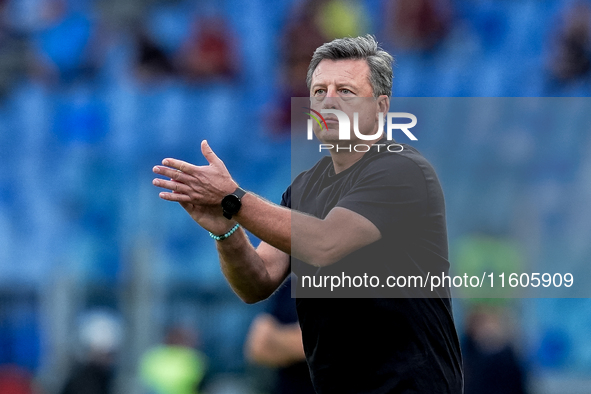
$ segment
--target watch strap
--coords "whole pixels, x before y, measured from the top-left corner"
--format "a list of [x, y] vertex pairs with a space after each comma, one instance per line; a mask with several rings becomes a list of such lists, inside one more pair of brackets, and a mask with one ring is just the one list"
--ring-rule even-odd
[[247, 192], [243, 189], [239, 187], [237, 187], [237, 188], [232, 194], [236, 196], [241, 199]]

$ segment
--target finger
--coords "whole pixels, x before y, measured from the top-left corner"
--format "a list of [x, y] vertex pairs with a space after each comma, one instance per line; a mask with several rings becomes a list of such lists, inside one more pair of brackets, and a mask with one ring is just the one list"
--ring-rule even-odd
[[183, 193], [187, 194], [191, 192], [191, 188], [184, 184], [180, 182], [173, 180], [167, 180], [159, 178], [154, 178], [153, 183], [155, 186], [170, 190], [179, 193]]
[[198, 167], [194, 165], [184, 161], [170, 158], [167, 158], [162, 161], [163, 166], [171, 167], [185, 173], [189, 174], [193, 174], [197, 168]]
[[201, 148], [202, 152], [203, 155], [210, 164], [212, 164], [221, 161], [213, 151], [206, 140], [203, 140], [201, 144]]
[[180, 193], [164, 192], [159, 192], [159, 197], [165, 200], [170, 201], [182, 203], [188, 203], [192, 200], [191, 199], [188, 195]]
[[187, 184], [191, 179], [191, 177], [180, 170], [167, 167], [163, 166], [154, 166], [153, 171], [154, 173], [163, 175], [171, 179]]

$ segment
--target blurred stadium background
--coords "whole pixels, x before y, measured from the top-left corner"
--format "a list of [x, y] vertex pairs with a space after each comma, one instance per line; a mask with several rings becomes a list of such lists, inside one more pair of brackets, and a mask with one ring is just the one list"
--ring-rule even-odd
[[[396, 57], [394, 96], [412, 97], [587, 97], [591, 91], [591, 2], [547, 0], [195, 0], [1, 0], [0, 15], [0, 393], [62, 393], [77, 364], [101, 352], [104, 364], [113, 368], [113, 393], [148, 393], [141, 372], [144, 352], [163, 342], [171, 326], [190, 332], [187, 346], [198, 348], [206, 361], [203, 393], [263, 393], [268, 374], [246, 363], [242, 350], [249, 323], [265, 305], [242, 305], [221, 276], [213, 242], [177, 205], [159, 200], [151, 169], [166, 156], [204, 164], [198, 146], [205, 137], [241, 185], [277, 203], [291, 179], [288, 100], [293, 96], [307, 96], [304, 74], [313, 49], [331, 38], [372, 33]], [[586, 273], [591, 254], [591, 159], [587, 100], [578, 98], [560, 133], [551, 134], [529, 130], [513, 135], [510, 130], [458, 130], [456, 134], [427, 136], [417, 145], [436, 166], [446, 194], [452, 265], [490, 259], [482, 266], [511, 267], [522, 273], [536, 263], [558, 272], [565, 264]], [[462, 338], [480, 323], [470, 310], [502, 310], [500, 322], [485, 324], [493, 338], [502, 337], [515, 351], [531, 393], [591, 393], [591, 299], [528, 299], [485, 302], [455, 300], [458, 324]], [[480, 371], [497, 368], [493, 361], [480, 358]]]

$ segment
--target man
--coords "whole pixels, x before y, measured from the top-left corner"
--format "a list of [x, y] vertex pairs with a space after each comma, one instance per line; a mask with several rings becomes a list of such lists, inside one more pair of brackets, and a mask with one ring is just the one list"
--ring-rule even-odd
[[303, 347], [301, 330], [298, 322], [295, 301], [292, 297], [291, 278], [289, 278], [280, 287], [265, 303], [267, 307], [266, 311], [260, 314], [253, 320], [245, 342], [245, 353], [250, 362], [274, 368], [276, 373], [271, 393], [276, 394], [314, 394], [315, 390], [312, 385]]
[[[154, 167], [154, 172], [171, 179], [154, 179], [154, 185], [173, 191], [159, 193], [162, 199], [179, 202], [195, 220], [216, 239], [222, 271], [238, 296], [250, 304], [265, 299], [284, 281], [292, 265], [297, 275], [363, 269], [362, 265], [396, 274], [448, 270], [446, 225], [442, 192], [435, 173], [427, 161], [414, 149], [405, 145], [401, 152], [394, 153], [373, 148], [367, 153], [335, 148], [311, 169], [298, 176], [283, 195], [282, 206], [275, 205], [239, 188], [221, 161], [204, 140], [202, 151], [210, 165], [198, 167], [175, 159], [164, 159], [162, 165]], [[342, 299], [297, 297], [297, 308], [306, 356], [316, 393], [462, 393], [461, 357], [449, 298], [362, 298]], [[378, 47], [372, 36], [338, 39], [319, 47], [312, 58], [307, 78], [312, 109], [340, 110], [348, 114], [359, 112], [358, 128], [368, 146], [384, 138], [379, 130], [380, 119], [388, 110], [392, 84], [392, 57]], [[325, 144], [340, 145], [338, 121], [329, 115], [324, 128], [315, 128], [316, 137]], [[242, 226], [262, 240], [257, 249], [250, 244]], [[361, 141], [354, 133], [346, 146]], [[396, 252], [383, 254], [383, 249]]]

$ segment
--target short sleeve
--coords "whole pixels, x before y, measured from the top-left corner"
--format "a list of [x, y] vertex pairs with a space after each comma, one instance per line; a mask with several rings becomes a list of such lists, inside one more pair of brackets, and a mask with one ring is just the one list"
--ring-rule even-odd
[[290, 185], [284, 193], [283, 193], [280, 205], [289, 208], [291, 208], [291, 187]]
[[363, 216], [372, 222], [382, 234], [396, 230], [401, 231], [403, 227], [407, 227], [412, 220], [424, 214], [427, 197], [425, 176], [420, 166], [411, 159], [398, 154], [396, 157], [383, 160], [373, 160], [362, 170], [349, 191], [338, 201], [337, 206], [351, 210]]

